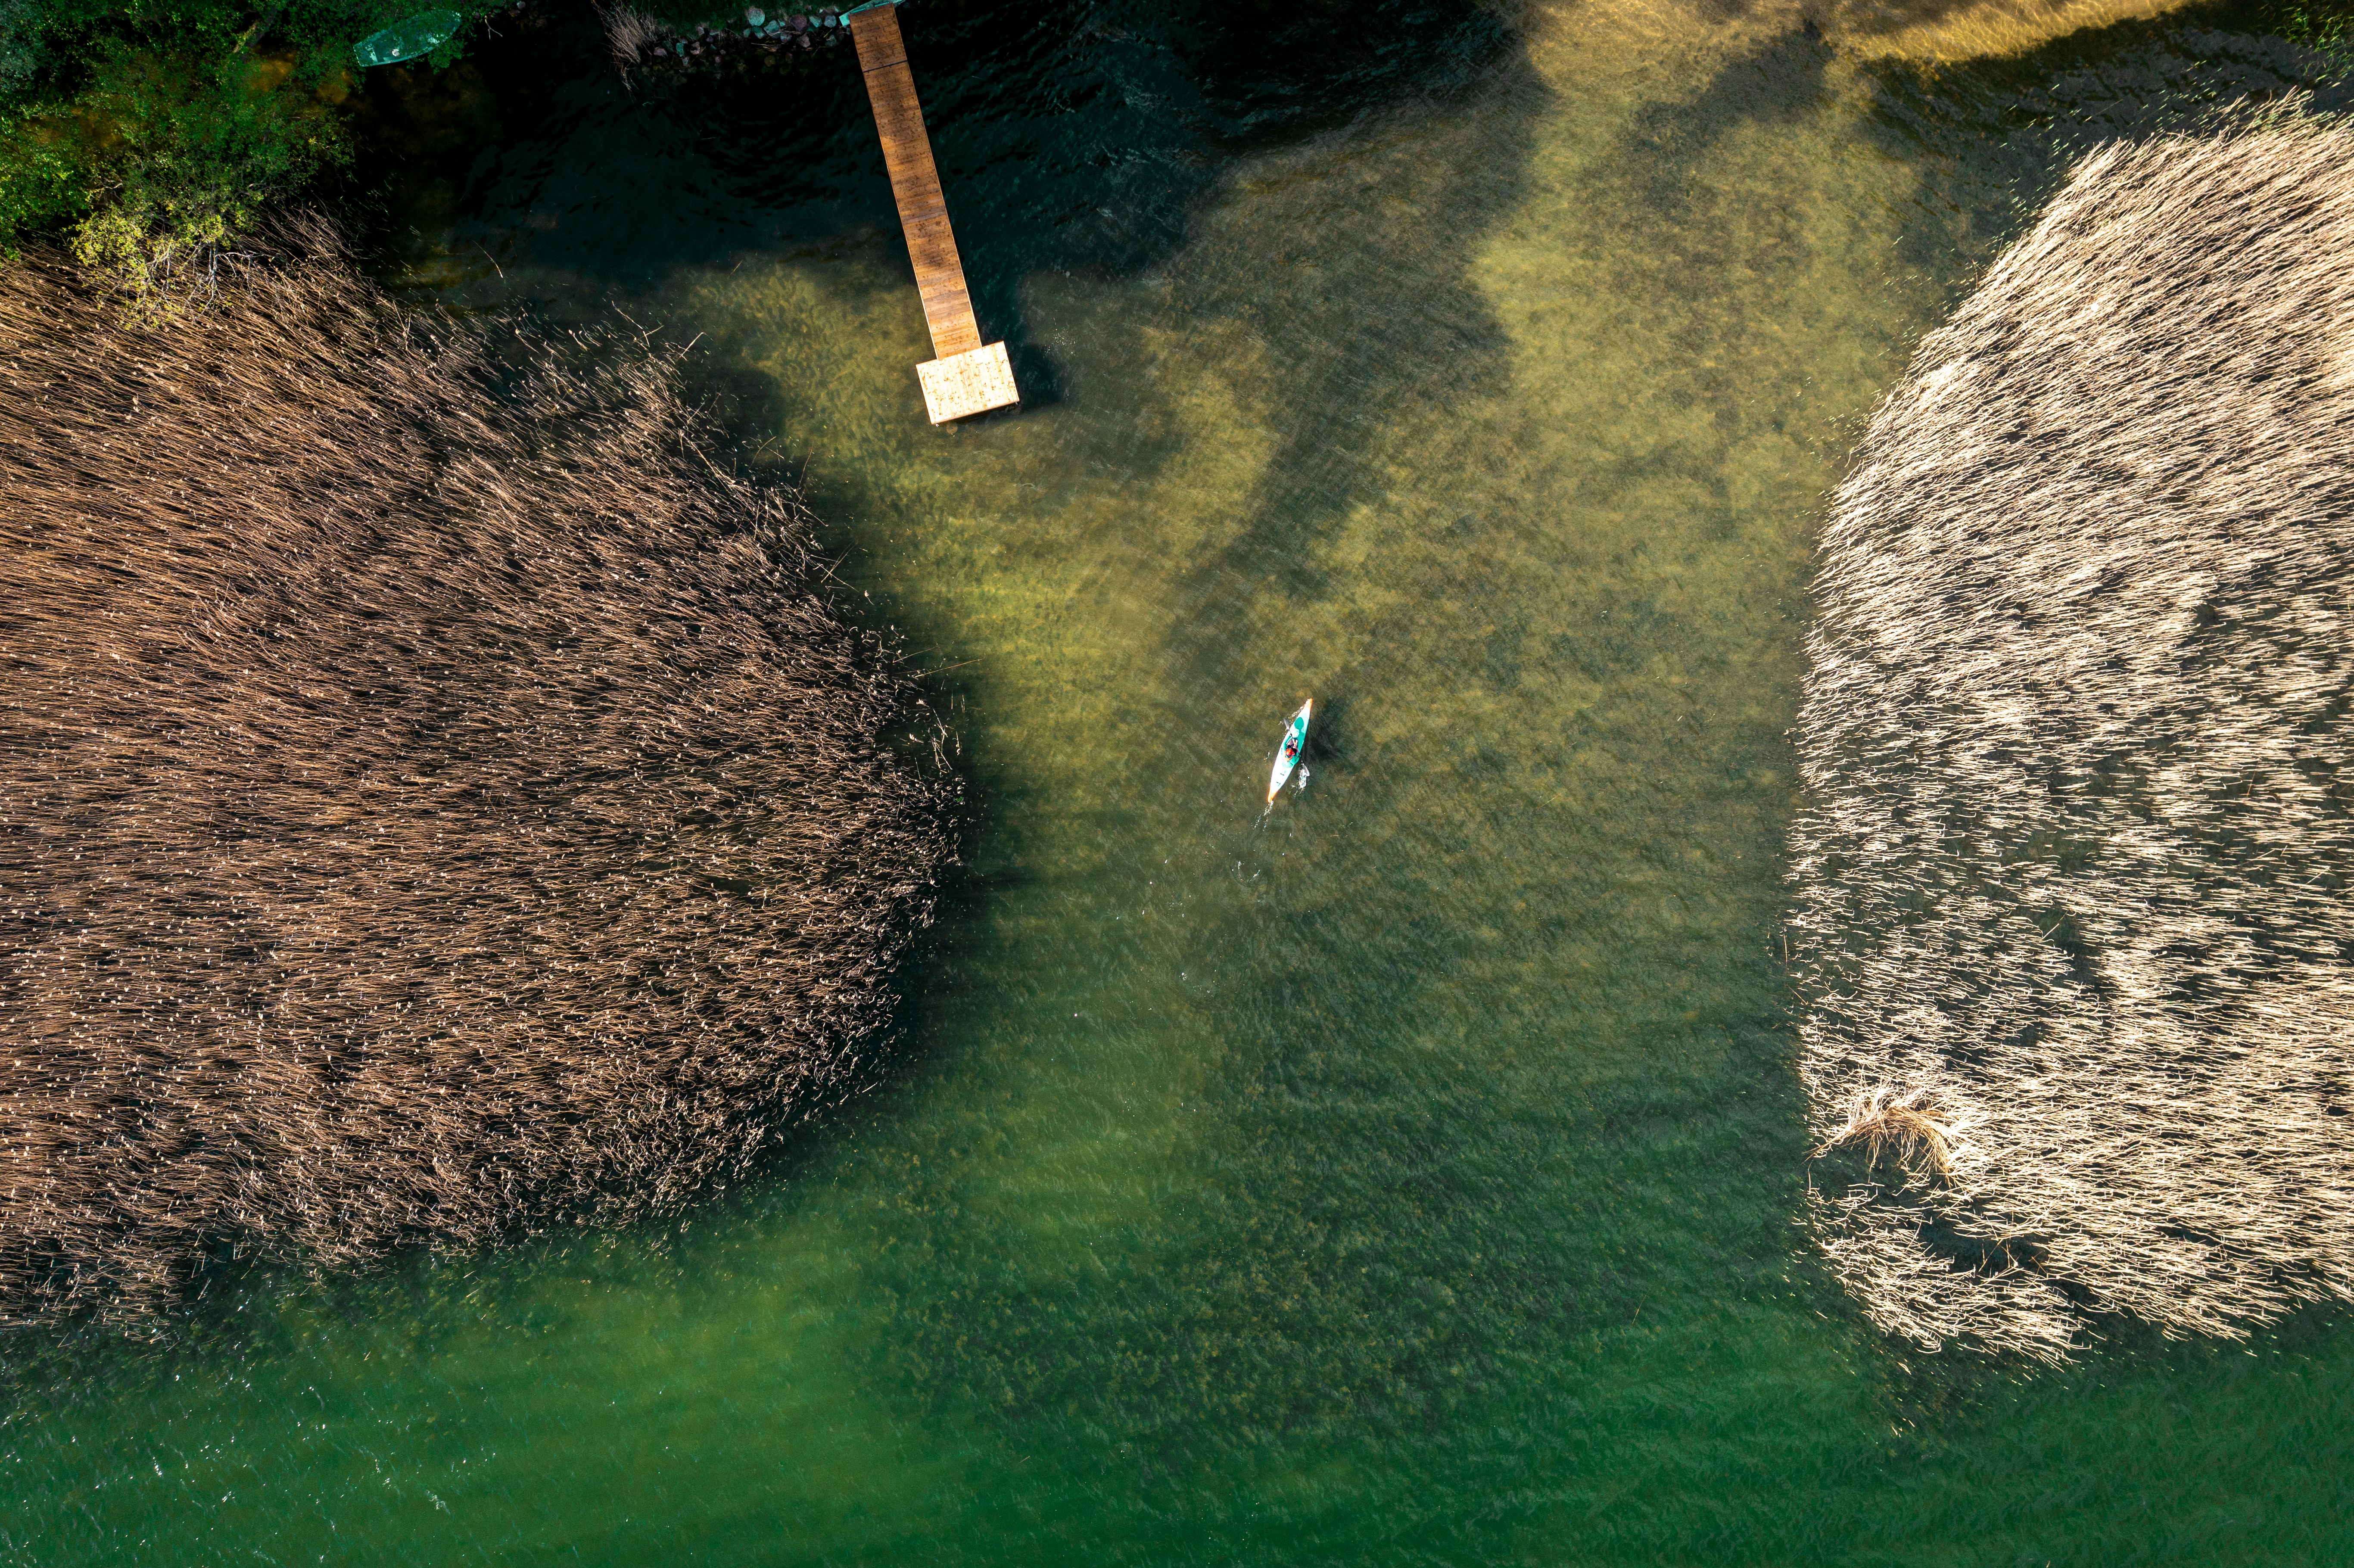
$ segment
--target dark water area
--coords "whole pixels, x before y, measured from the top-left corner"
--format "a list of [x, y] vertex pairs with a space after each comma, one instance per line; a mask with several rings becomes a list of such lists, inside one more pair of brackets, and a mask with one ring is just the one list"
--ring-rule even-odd
[[[1770, 8], [920, 5], [903, 19], [984, 329], [1010, 339], [1031, 406], [945, 433], [925, 426], [912, 366], [929, 355], [859, 81], [847, 50], [747, 78], [620, 80], [587, 22], [514, 31], [446, 75], [385, 71], [368, 85], [376, 265], [408, 297], [611, 324], [684, 344], [734, 461], [805, 483], [857, 600], [933, 670], [981, 802], [961, 899], [908, 984], [901, 1074], [764, 1177], [668, 1225], [558, 1238], [323, 1285], [223, 1271], [163, 1341], [19, 1333], [0, 1390], [1, 1562], [2306, 1563], [2354, 1555], [2354, 1344], [2341, 1315], [2312, 1311], [2243, 1343], [2164, 1343], [2121, 1322], [2060, 1373], [1923, 1352], [1879, 1338], [1824, 1276], [1797, 1229], [1806, 1144], [1778, 936], [1812, 536], [1861, 420], [2076, 152], [2311, 90], [2342, 107], [2330, 63], [2285, 41], [2278, 14], [2201, 9], [1972, 65], [1875, 59]], [[1316, 695], [1307, 787], [1263, 813], [1258, 785], [1283, 715]]]
[[[1310, 136], [1400, 99], [1467, 93], [1509, 63], [1510, 34], [1499, 19], [1475, 7], [1321, 2], [1296, 6], [1023, 4], [931, 0], [908, 17], [909, 55], [931, 121], [961, 128], [934, 149], [945, 185], [959, 191], [959, 239], [988, 335], [1019, 334], [1019, 282], [1038, 270], [1131, 276], [1182, 245], [1189, 211], [1235, 155]], [[488, 40], [451, 79], [379, 71], [369, 82], [369, 132], [353, 185], [383, 196], [398, 243], [596, 275], [623, 288], [760, 248], [821, 245], [896, 227], [864, 90], [848, 41], [746, 68], [618, 74], [595, 16], [583, 10]]]

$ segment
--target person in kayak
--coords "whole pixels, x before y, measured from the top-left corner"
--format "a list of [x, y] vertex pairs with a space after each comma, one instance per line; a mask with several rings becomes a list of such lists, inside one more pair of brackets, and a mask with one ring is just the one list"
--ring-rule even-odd
[[1312, 706], [1310, 703], [1304, 705], [1288, 722], [1269, 779], [1267, 800], [1271, 804], [1301, 759]]

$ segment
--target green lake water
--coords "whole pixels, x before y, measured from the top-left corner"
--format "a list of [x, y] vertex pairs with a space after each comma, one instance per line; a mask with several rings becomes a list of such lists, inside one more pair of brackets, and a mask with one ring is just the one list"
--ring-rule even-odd
[[[576, 37], [378, 93], [400, 285], [695, 341], [689, 370], [746, 461], [801, 478], [854, 596], [933, 669], [978, 800], [963, 883], [916, 966], [892, 1080], [749, 1183], [674, 1221], [332, 1282], [224, 1277], [164, 1343], [16, 1335], [0, 1386], [0, 1560], [12, 1563], [2072, 1563], [2354, 1562], [2354, 1336], [2342, 1314], [2310, 1312], [2241, 1344], [2164, 1344], [2121, 1323], [2060, 1373], [1918, 1353], [1872, 1331], [1794, 1230], [1805, 1145], [1777, 934], [1812, 537], [1860, 421], [2073, 149], [2315, 77], [2315, 65], [2246, 12], [2111, 30], [1996, 67], [1863, 66], [1781, 11], [1536, 5], [1512, 18], [1368, 5], [1257, 39], [1247, 18], [1133, 7], [935, 5], [907, 17], [985, 326], [1011, 340], [1034, 406], [945, 433], [925, 426], [912, 366], [929, 353], [853, 69], [731, 88], [620, 90]], [[1263, 812], [1261, 782], [1284, 715], [1317, 697], [1308, 786]]]

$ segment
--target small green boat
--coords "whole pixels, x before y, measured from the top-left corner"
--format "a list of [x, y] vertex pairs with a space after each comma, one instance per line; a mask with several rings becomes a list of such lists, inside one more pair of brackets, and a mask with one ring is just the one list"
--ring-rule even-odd
[[430, 11], [417, 14], [364, 38], [354, 48], [356, 59], [364, 67], [398, 63], [428, 54], [452, 37], [462, 24], [462, 15], [454, 11]]

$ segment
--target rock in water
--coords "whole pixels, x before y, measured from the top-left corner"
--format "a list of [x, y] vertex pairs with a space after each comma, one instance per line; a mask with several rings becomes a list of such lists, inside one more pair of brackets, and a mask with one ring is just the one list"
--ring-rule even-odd
[[1808, 1193], [1813, 1224], [1834, 1269], [1880, 1328], [1931, 1348], [1949, 1340], [2062, 1360], [2091, 1315], [2126, 1312], [2172, 1332], [2237, 1335], [2305, 1300], [2354, 1296], [2354, 134], [2297, 127], [2109, 148], [2088, 159], [1947, 326], [1929, 338], [1871, 425], [1824, 537], [1799, 746], [1809, 797], [1796, 825], [1794, 943], [1804, 994], [1801, 1070], [1820, 1148]]
[[216, 304], [143, 326], [35, 261], [0, 271], [0, 878], [8, 965], [0, 992], [0, 1316], [80, 1306], [137, 1313], [168, 1300], [198, 1253], [225, 1246], [340, 1266], [412, 1239], [464, 1246], [549, 1221], [610, 1221], [671, 1206], [738, 1171], [781, 1131], [860, 1085], [893, 998], [888, 980], [949, 853], [947, 782], [905, 666], [832, 611], [806, 517], [790, 497], [726, 477], [705, 458], [663, 361], [514, 340], [493, 354], [482, 328], [404, 318], [338, 265], [313, 260], [235, 276]]

